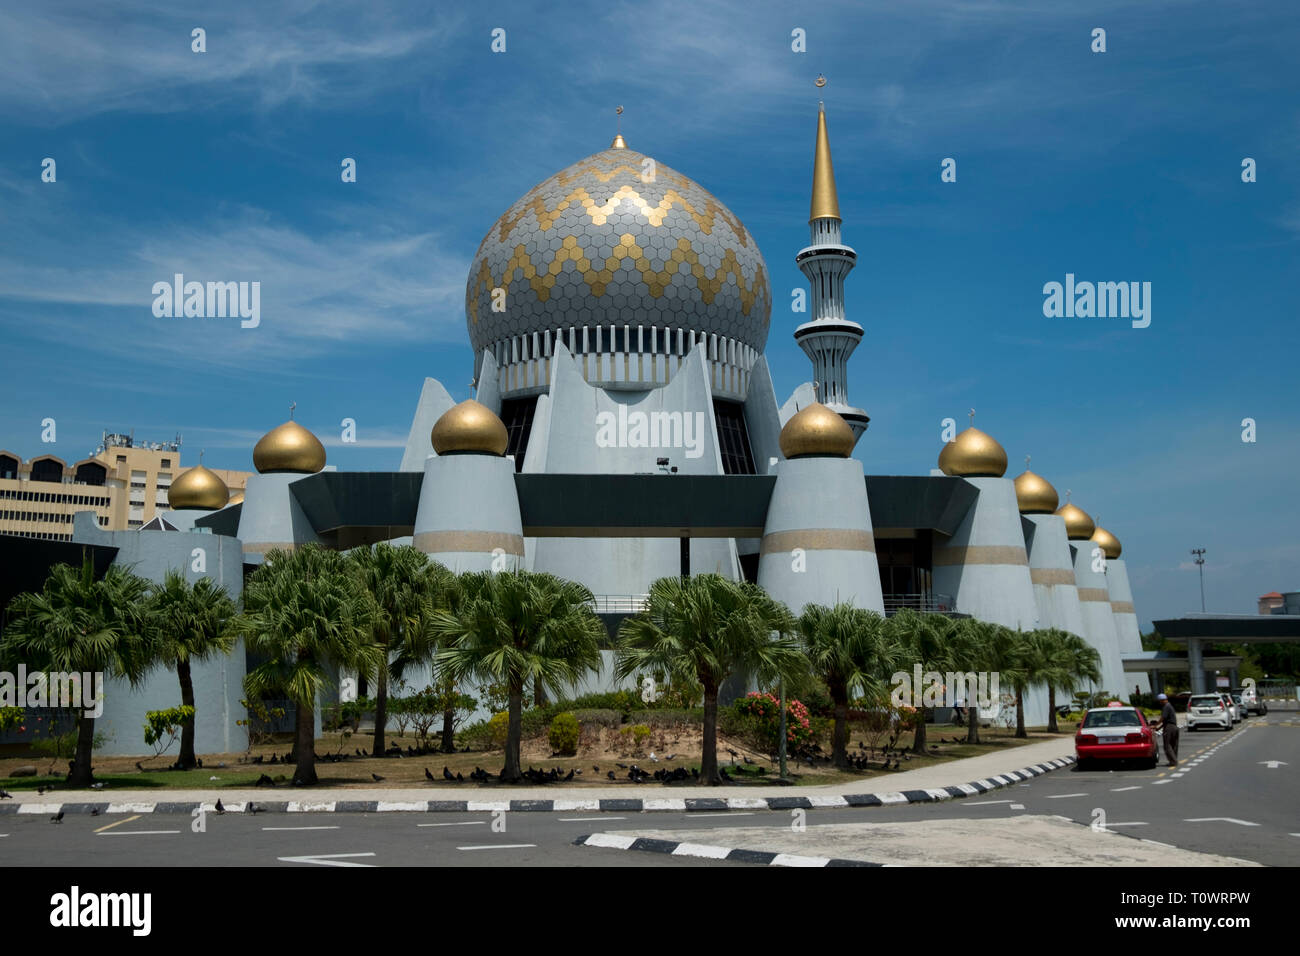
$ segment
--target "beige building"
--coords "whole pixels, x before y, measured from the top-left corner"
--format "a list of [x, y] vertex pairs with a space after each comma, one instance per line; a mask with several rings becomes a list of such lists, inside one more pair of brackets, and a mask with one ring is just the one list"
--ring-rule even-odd
[[[136, 530], [169, 511], [168, 488], [185, 469], [181, 462], [180, 442], [140, 442], [127, 435], [106, 433], [93, 456], [70, 463], [53, 454], [38, 455], [25, 462], [15, 453], [0, 449], [0, 534], [19, 535], [56, 540], [71, 540], [73, 515], [80, 511], [95, 511], [100, 527], [109, 530]], [[211, 469], [230, 489], [232, 502], [240, 500], [250, 472]]]

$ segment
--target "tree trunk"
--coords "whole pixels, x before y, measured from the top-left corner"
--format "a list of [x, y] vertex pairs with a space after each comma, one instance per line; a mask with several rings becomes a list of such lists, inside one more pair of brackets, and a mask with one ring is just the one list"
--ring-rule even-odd
[[916, 714], [917, 724], [914, 733], [914, 740], [912, 748], [912, 753], [922, 754], [926, 752], [926, 716], [924, 707], [918, 707]]
[[296, 706], [296, 724], [295, 747], [296, 761], [293, 782], [298, 785], [314, 785], [319, 781], [314, 766], [315, 761], [314, 746], [314, 706], [311, 701], [305, 704], [298, 702]]
[[386, 749], [385, 733], [387, 718], [387, 652], [383, 663], [380, 667], [376, 683], [376, 693], [375, 716], [372, 750], [373, 756], [383, 756]]
[[537, 677], [534, 683], [534, 690], [533, 705], [536, 707], [543, 707], [547, 702], [541, 678]]
[[1015, 738], [1028, 738], [1025, 727], [1023, 697], [1024, 689], [1019, 686], [1016, 690], [1016, 714], [1017, 726]]
[[[186, 770], [193, 769], [196, 764], [194, 747], [195, 729], [195, 716], [182, 723], [180, 754], [177, 762], [179, 769]], [[177, 671], [181, 692], [181, 701], [183, 706], [194, 707], [194, 694], [190, 661], [186, 659], [177, 659]]]
[[1057, 720], [1057, 716], [1055, 692], [1055, 688], [1049, 685], [1049, 716], [1047, 729], [1049, 733], [1057, 734], [1059, 731]]
[[967, 702], [967, 731], [966, 740], [968, 744], [979, 744], [979, 713], [980, 701], [977, 695], [973, 702], [968, 695]]
[[78, 719], [78, 732], [73, 764], [68, 777], [68, 785], [74, 787], [88, 787], [94, 782], [91, 767], [94, 733], [94, 718], [82, 714]]
[[521, 680], [512, 679], [510, 683], [508, 706], [508, 732], [505, 755], [505, 763], [501, 775], [502, 782], [518, 782], [522, 777], [520, 758], [521, 730], [521, 718], [523, 687]]
[[441, 735], [441, 751], [444, 753], [455, 753], [454, 734], [455, 708], [446, 708], [443, 713], [443, 721]]
[[700, 783], [706, 785], [720, 785], [722, 781], [718, 771], [717, 752], [717, 726], [718, 688], [710, 683], [704, 683], [703, 720], [703, 728]]
[[832, 740], [832, 764], [838, 768], [848, 768], [847, 749], [849, 733], [847, 688], [841, 684], [830, 687], [834, 710], [834, 724]]

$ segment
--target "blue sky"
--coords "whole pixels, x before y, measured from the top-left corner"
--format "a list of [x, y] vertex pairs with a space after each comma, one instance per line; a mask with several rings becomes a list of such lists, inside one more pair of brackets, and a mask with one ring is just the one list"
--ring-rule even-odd
[[[1300, 452], [1294, 353], [1300, 219], [1300, 77], [1291, 58], [1300, 12], [1292, 2], [1066, 3], [915, 0], [909, 3], [822, 3], [806, 10], [744, 2], [562, 4], [257, 4], [27, 4], [0, 9], [0, 238], [1, 448], [76, 459], [90, 452], [104, 428], [156, 440], [184, 435], [183, 460], [246, 470], [256, 438], [285, 418], [291, 400], [341, 469], [395, 469], [425, 375], [467, 398], [472, 368], [463, 307], [465, 272], [483, 234], [511, 203], [544, 177], [609, 144], [619, 103], [628, 144], [693, 178], [724, 201], [757, 238], [771, 273], [774, 303], [768, 353], [779, 397], [810, 377], [810, 364], [791, 339], [790, 290], [804, 283], [792, 257], [805, 243], [819, 72], [828, 76], [825, 98], [846, 240], [860, 255], [847, 287], [848, 314], [867, 329], [850, 367], [850, 397], [873, 417], [856, 453], [870, 474], [924, 474], [935, 464], [941, 419], [975, 420], [1004, 444], [1017, 474], [1030, 453], [1032, 466], [1123, 540], [1141, 622], [1199, 609], [1191, 547], [1206, 547], [1208, 609], [1251, 613], [1259, 593], [1300, 588], [1300, 523], [1293, 490]], [[262, 323], [154, 317], [152, 285], [178, 272], [193, 278], [261, 281]], [[1043, 317], [1043, 285], [1070, 272], [1082, 280], [1152, 282], [1152, 322]], [[358, 421], [358, 444], [338, 444], [342, 418]], [[40, 421], [58, 421], [58, 444], [40, 444]], [[340, 182], [342, 157], [358, 160], [358, 182]], [[192, 28], [207, 30], [207, 53], [190, 52]], [[942, 158], [957, 159], [957, 182], [940, 182]], [[1241, 182], [1242, 158], [1257, 160], [1258, 183]], [[57, 160], [57, 183], [40, 182], [43, 158]], [[1107, 53], [1090, 52], [1093, 28], [1106, 29]], [[807, 53], [791, 52], [791, 30], [806, 30]], [[506, 30], [506, 53], [490, 52], [492, 29]], [[1240, 441], [1244, 417], [1257, 421], [1257, 442]]]

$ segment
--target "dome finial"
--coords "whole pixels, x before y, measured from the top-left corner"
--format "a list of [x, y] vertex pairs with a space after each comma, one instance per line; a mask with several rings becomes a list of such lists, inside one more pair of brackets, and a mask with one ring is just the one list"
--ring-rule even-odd
[[621, 134], [621, 116], [625, 108], [621, 105], [616, 106], [616, 135], [609, 148], [620, 149], [627, 149], [626, 143]]
[[291, 422], [293, 419], [294, 412], [296, 409], [296, 401], [290, 403], [289, 410], [289, 418]]
[[[824, 105], [819, 110], [815, 152], [813, 185], [810, 212], [810, 222], [824, 218], [841, 219], [839, 211]], [[825, 77], [819, 77], [823, 84]]]

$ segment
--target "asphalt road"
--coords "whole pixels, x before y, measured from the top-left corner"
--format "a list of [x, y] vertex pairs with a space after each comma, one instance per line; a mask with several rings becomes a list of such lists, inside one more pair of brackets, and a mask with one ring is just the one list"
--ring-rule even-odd
[[[788, 812], [719, 813], [508, 813], [498, 818], [483, 813], [275, 814], [205, 816], [205, 832], [194, 832], [192, 817], [168, 813], [107, 817], [69, 814], [57, 825], [41, 815], [0, 817], [0, 866], [174, 866], [738, 866], [742, 863], [573, 846], [580, 834], [650, 828], [698, 830], [700, 843], [709, 843], [708, 830], [723, 827], [790, 827]], [[1126, 836], [1273, 865], [1300, 866], [1300, 714], [1275, 710], [1229, 731], [1183, 732], [1179, 767], [1172, 769], [1060, 770], [986, 795], [941, 803], [807, 812], [807, 824], [917, 822], [929, 819], [987, 819], [989, 826], [1021, 814], [1056, 814], [1086, 825], [1101, 822]], [[943, 863], [941, 847], [932, 858], [914, 860], [916, 864]]]

